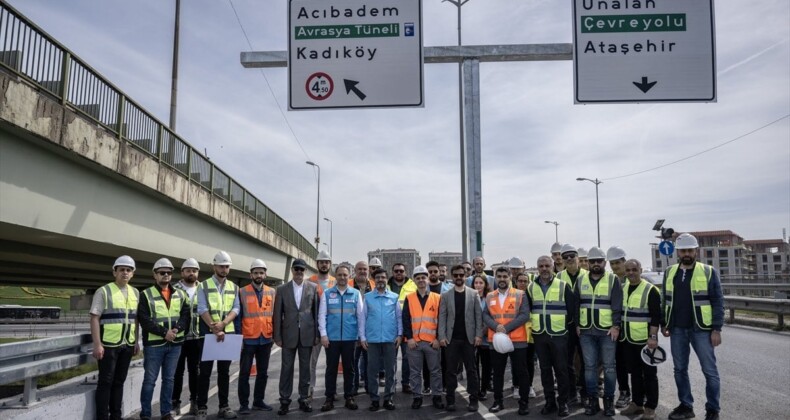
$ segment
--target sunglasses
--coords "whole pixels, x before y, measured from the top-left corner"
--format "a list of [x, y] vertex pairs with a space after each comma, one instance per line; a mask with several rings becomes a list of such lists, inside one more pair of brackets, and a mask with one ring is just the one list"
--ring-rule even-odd
[[404, 270], [393, 270], [394, 273], [403, 273], [406, 271]]
[[452, 276], [455, 277], [456, 277], [460, 278], [465, 277], [465, 273], [453, 273]]
[[305, 268], [301, 267], [293, 267], [292, 270], [297, 272], [301, 272], [305, 271]]
[[163, 276], [172, 276], [173, 273], [171, 272], [163, 272], [161, 271], [157, 273], [158, 275]]
[[562, 258], [564, 260], [571, 260], [577, 257], [577, 255], [573, 255], [569, 254], [570, 255], [563, 255]]
[[605, 262], [605, 260], [603, 259], [589, 259], [588, 262], [590, 264], [604, 264]]

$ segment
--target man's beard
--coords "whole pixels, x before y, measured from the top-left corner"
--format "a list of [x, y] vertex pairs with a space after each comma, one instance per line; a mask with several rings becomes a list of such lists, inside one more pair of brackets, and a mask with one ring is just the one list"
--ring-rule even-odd
[[695, 257], [685, 256], [681, 258], [681, 263], [684, 265], [690, 265], [695, 262]]

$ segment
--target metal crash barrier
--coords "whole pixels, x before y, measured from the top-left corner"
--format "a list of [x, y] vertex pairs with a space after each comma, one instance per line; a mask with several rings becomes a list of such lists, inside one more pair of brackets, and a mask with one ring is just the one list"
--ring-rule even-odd
[[736, 296], [724, 296], [725, 308], [729, 310], [729, 323], [735, 323], [735, 310], [747, 310], [749, 311], [776, 314], [778, 318], [778, 329], [784, 329], [784, 315], [790, 314], [790, 299], [781, 299], [759, 298]]

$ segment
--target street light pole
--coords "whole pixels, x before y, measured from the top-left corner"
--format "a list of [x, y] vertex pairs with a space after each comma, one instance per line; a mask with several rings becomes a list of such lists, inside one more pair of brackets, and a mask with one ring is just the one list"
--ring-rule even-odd
[[330, 219], [325, 217], [324, 220], [329, 222], [330, 224], [330, 246], [329, 244], [330, 250], [330, 256], [334, 256], [333, 251], [333, 223]]
[[319, 228], [320, 216], [320, 184], [321, 186], [320, 177], [320, 166], [312, 161], [306, 161], [306, 164], [313, 166], [317, 169], [317, 178], [318, 182], [317, 189], [317, 199], [316, 222], [316, 232], [315, 241], [316, 249], [318, 250], [320, 242]]
[[580, 181], [587, 181], [591, 182], [595, 184], [596, 200], [596, 207], [597, 229], [598, 247], [602, 246], [601, 245], [600, 236], [600, 222], [599, 203], [599, 199], [598, 188], [599, 184], [604, 182], [596, 178], [595, 179], [583, 178], [580, 177], [575, 180]]
[[559, 243], [558, 238], [558, 228], [559, 222], [555, 221], [546, 221], [543, 223], [552, 224], [555, 226], [555, 242], [558, 243]]

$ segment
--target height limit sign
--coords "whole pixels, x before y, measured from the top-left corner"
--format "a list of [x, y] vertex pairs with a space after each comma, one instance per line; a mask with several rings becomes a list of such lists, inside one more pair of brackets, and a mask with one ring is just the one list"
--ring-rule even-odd
[[289, 110], [385, 107], [419, 107], [424, 105], [422, 26], [422, 0], [289, 0], [289, 39], [288, 58], [289, 80]]

